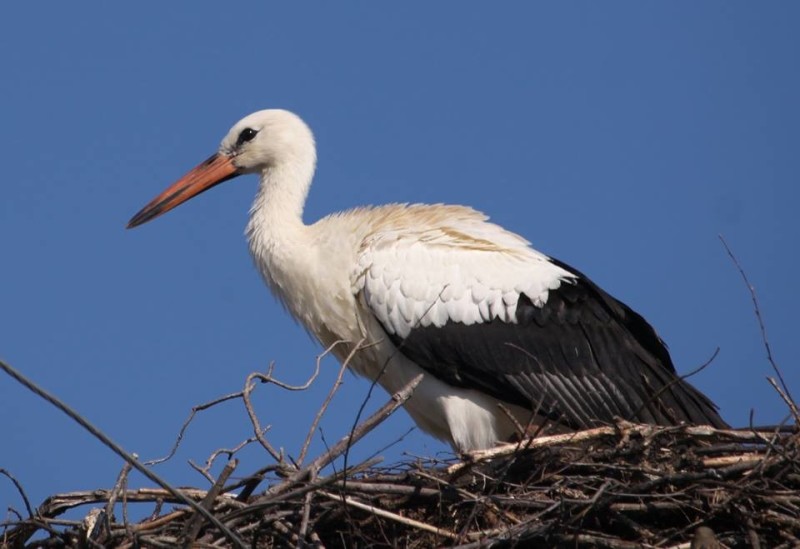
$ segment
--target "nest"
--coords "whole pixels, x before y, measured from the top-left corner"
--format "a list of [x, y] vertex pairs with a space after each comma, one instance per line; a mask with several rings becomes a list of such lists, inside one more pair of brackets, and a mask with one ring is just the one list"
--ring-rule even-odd
[[[410, 385], [341, 441], [303, 467], [281, 462], [229, 483], [238, 461], [231, 457], [210, 490], [163, 488], [128, 488], [127, 475], [133, 465], [127, 462], [114, 488], [54, 495], [26, 517], [5, 525], [0, 547], [316, 547], [508, 547], [521, 546], [630, 548], [639, 547], [795, 547], [800, 545], [800, 452], [795, 428], [722, 430], [701, 426], [658, 427], [626, 423], [567, 434], [537, 437], [449, 461], [419, 459], [382, 467], [376, 458], [329, 473], [329, 465], [402, 404], [414, 388]], [[150, 516], [137, 522], [128, 521], [128, 506], [144, 503], [155, 506]], [[81, 506], [91, 506], [83, 521], [58, 520], [66, 510]]]

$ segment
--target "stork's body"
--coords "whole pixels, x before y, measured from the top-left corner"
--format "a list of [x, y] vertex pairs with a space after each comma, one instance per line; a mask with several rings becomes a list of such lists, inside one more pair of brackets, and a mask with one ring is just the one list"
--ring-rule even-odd
[[[607, 294], [575, 270], [534, 250], [526, 240], [487, 221], [485, 216], [467, 207], [436, 205], [394, 205], [357, 209], [331, 215], [309, 226], [302, 221], [303, 206], [314, 174], [316, 156], [312, 134], [305, 124], [290, 112], [273, 110], [256, 112], [234, 125], [217, 153], [151, 202], [131, 220], [130, 226], [141, 224], [222, 181], [247, 172], [260, 172], [261, 180], [247, 229], [251, 253], [267, 284], [289, 311], [326, 347], [338, 340], [365, 346], [352, 357], [351, 368], [393, 392], [421, 373], [425, 376], [405, 408], [422, 429], [462, 450], [484, 448], [514, 436], [516, 427], [508, 415], [509, 410], [521, 425], [549, 420], [564, 428], [580, 428], [612, 421], [615, 417], [659, 424], [685, 422], [725, 425], [708, 399], [676, 375], [665, 346], [649, 325], [637, 314]], [[348, 344], [333, 349], [341, 359], [348, 354]]]
[[[476, 318], [462, 318], [472, 324], [480, 321], [480, 302], [474, 304], [468, 283], [480, 284], [477, 280], [454, 280], [453, 266], [466, 260], [478, 265], [486, 252], [469, 249], [470, 242], [451, 237], [447, 233], [460, 234], [482, 225], [517, 246], [517, 251], [547, 267], [544, 257], [531, 252], [523, 240], [483, 221], [484, 216], [470, 209], [456, 206], [395, 205], [358, 209], [329, 216], [310, 226], [297, 225], [297, 234], [288, 240], [297, 244], [284, 251], [272, 232], [263, 231], [264, 219], [279, 215], [265, 194], [266, 204], [255, 203], [248, 231], [251, 252], [268, 285], [289, 310], [326, 348], [336, 341], [363, 342], [362, 349], [351, 358], [350, 366], [358, 373], [377, 381], [392, 394], [425, 370], [400, 351], [391, 336], [405, 337], [416, 327], [438, 324], [443, 328], [452, 317], [475, 314]], [[461, 449], [485, 448], [514, 434], [514, 426], [494, 398], [478, 390], [453, 386], [427, 373], [405, 408], [421, 428]], [[502, 301], [511, 288], [485, 289], [484, 307], [493, 306], [495, 313], [509, 317], [513, 308]], [[345, 344], [333, 348], [340, 360], [349, 354], [351, 347]], [[520, 408], [517, 421], [525, 424], [532, 414]], [[494, 267], [511, 262], [498, 251]], [[418, 245], [424, 239], [439, 240], [432, 249]]]

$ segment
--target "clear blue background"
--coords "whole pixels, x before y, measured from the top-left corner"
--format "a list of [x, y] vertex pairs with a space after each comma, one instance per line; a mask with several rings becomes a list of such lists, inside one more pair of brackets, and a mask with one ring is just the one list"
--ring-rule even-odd
[[[787, 410], [764, 378], [770, 374], [749, 295], [716, 236], [724, 234], [756, 287], [776, 358], [793, 390], [800, 395], [797, 364], [798, 180], [800, 173], [800, 8], [791, 2], [615, 3], [243, 3], [195, 2], [115, 4], [98, 2], [3, 4], [0, 8], [0, 159], [0, 356], [68, 402], [131, 451], [146, 459], [166, 454], [191, 406], [240, 389], [247, 374], [276, 361], [278, 376], [297, 383], [308, 377], [319, 349], [269, 295], [252, 265], [242, 233], [257, 178], [239, 178], [134, 231], [123, 230], [126, 222], [143, 204], [212, 151], [233, 122], [254, 110], [278, 106], [299, 112], [314, 129], [319, 147], [319, 169], [306, 212], [307, 221], [353, 205], [399, 201], [471, 204], [532, 241], [537, 248], [577, 267], [649, 319], [668, 343], [682, 373], [698, 367], [720, 346], [717, 360], [693, 380], [736, 426], [745, 424], [752, 408], [757, 423], [779, 422]], [[18, 477], [36, 505], [53, 492], [111, 486], [122, 462], [59, 412], [4, 376], [0, 378], [0, 464]], [[179, 456], [156, 470], [177, 485], [206, 485], [185, 460], [201, 462], [216, 448], [234, 446], [251, 433], [241, 403], [229, 403], [202, 415], [190, 428]], [[294, 454], [338, 367], [328, 359], [322, 380], [305, 394], [258, 387], [256, 406], [274, 444]], [[329, 444], [348, 431], [369, 384], [350, 376], [321, 427]], [[412, 426], [400, 413], [363, 442], [359, 457], [390, 443]], [[416, 430], [385, 454], [392, 461], [406, 452], [430, 456], [446, 447]], [[269, 461], [255, 445], [244, 452], [241, 474]], [[22, 507], [8, 482], [0, 479], [0, 504]]]

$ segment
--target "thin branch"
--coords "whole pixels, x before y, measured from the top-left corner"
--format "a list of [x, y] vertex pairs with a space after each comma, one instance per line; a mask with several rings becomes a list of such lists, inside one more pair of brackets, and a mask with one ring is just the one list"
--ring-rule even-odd
[[766, 352], [768, 361], [775, 372], [786, 394], [792, 402], [795, 402], [782, 375], [781, 371], [773, 357], [770, 345], [767, 336], [766, 326], [761, 313], [760, 307], [755, 288], [750, 282], [743, 268], [722, 235], [718, 235], [728, 255], [737, 269], [749, 291], [761, 334], [762, 339]]
[[[310, 491], [305, 494], [301, 522], [298, 534], [299, 540], [297, 545], [298, 549], [301, 549], [307, 536], [307, 531], [308, 529], [311, 511], [311, 504], [314, 497], [314, 491]], [[313, 482], [316, 480], [316, 473], [312, 472], [311, 474], [310, 481]]]
[[[27, 511], [30, 519], [34, 519], [34, 513], [28, 498], [24, 490], [19, 482], [9, 471], [4, 468], [0, 468], [0, 474], [8, 478], [13, 484], [20, 495]], [[1, 360], [0, 364], [2, 364]]]
[[215, 481], [214, 477], [213, 477], [205, 467], [201, 467], [192, 460], [190, 458], [187, 462], [191, 468], [203, 476], [209, 483], [213, 485]]
[[167, 461], [173, 457], [182, 441], [186, 431], [193, 420], [196, 414], [226, 401], [234, 399], [241, 398], [242, 394], [241, 391], [236, 393], [232, 393], [215, 399], [211, 401], [192, 407], [189, 416], [184, 422], [171, 449], [167, 455], [163, 457], [145, 461], [143, 465], [150, 466], [162, 463]]
[[718, 346], [712, 354], [711, 357], [698, 367], [683, 375], [675, 377], [667, 383], [659, 388], [653, 395], [649, 396], [647, 400], [641, 404], [630, 418], [625, 418], [629, 420], [638, 416], [641, 411], [649, 404], [653, 403], [662, 394], [677, 384], [692, 377], [711, 365], [720, 352], [720, 348]]
[[795, 420], [795, 424], [800, 427], [800, 413], [795, 403], [792, 399], [777, 383], [774, 378], [767, 376], [768, 381], [778, 393], [782, 399], [786, 404], [789, 408], [791, 413]]
[[275, 366], [274, 362], [269, 365], [267, 373], [263, 374], [256, 372], [251, 375], [249, 379], [257, 379], [264, 383], [270, 383], [289, 391], [302, 391], [306, 390], [311, 386], [318, 376], [320, 372], [320, 361], [316, 360], [315, 370], [305, 383], [298, 385], [294, 385], [286, 383], [274, 378], [272, 374]]
[[229, 461], [243, 448], [255, 441], [256, 437], [250, 437], [233, 448], [221, 448], [214, 451], [206, 461], [205, 466], [201, 467], [195, 464], [190, 459], [189, 462], [190, 466], [206, 478], [211, 484], [215, 484], [217, 482], [211, 474], [210, 471], [218, 457], [226, 454]]
[[512, 424], [517, 432], [517, 436], [521, 439], [525, 438], [527, 433], [528, 428], [532, 425], [534, 414], [530, 416], [527, 427], [522, 425], [511, 411], [506, 405], [499, 401], [497, 405], [500, 410]]
[[[126, 487], [128, 476], [132, 468], [131, 463], [125, 462], [119, 474], [105, 508], [105, 518], [103, 526], [107, 532], [110, 532], [110, 522], [113, 515], [113, 510], [120, 493], [123, 493]], [[134, 459], [138, 459], [137, 455], [133, 454]]]
[[390, 442], [379, 448], [372, 453], [368, 458], [369, 459], [376, 457], [391, 448], [395, 446], [404, 440], [411, 433], [416, 430], [416, 426], [410, 426], [407, 430]]
[[284, 463], [283, 452], [278, 452], [266, 438], [264, 435], [270, 428], [270, 426], [262, 428], [256, 413], [253, 407], [249, 396], [255, 387], [255, 383], [253, 383], [253, 379], [257, 377], [264, 380], [263, 374], [255, 373], [251, 373], [246, 380], [245, 387], [242, 393], [242, 398], [249, 418], [253, 427], [255, 437], [262, 446], [273, 458], [277, 463]]
[[[220, 475], [203, 500], [199, 505], [210, 513], [217, 497], [221, 492], [225, 483], [238, 465], [238, 460], [232, 458], [226, 465]], [[191, 544], [195, 540], [203, 524], [201, 515], [195, 514], [186, 525], [184, 532], [185, 544]]]
[[374, 506], [361, 503], [349, 497], [333, 494], [323, 491], [319, 491], [319, 494], [332, 500], [342, 502], [349, 506], [368, 512], [374, 515], [383, 517], [416, 529], [429, 532], [444, 537], [455, 540], [460, 539], [456, 533], [396, 514]]
[[[355, 345], [341, 365], [336, 379], [319, 409], [308, 431], [297, 460], [298, 466], [301, 466], [306, 456], [314, 434], [323, 416], [328, 409], [329, 405], [342, 382], [344, 373], [352, 358], [359, 349], [364, 340], [364, 338]], [[317, 359], [317, 370], [322, 359], [333, 350], [336, 346], [347, 342], [343, 340], [338, 340], [330, 346]]]

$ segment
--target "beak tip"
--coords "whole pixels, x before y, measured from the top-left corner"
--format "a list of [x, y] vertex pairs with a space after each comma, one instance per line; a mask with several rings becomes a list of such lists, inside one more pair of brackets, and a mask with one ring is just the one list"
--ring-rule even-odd
[[126, 225], [125, 229], [132, 229], [142, 224], [143, 220], [140, 218], [142, 217], [140, 213], [138, 213], [130, 219]]
[[125, 229], [133, 229], [159, 216], [163, 213], [160, 208], [157, 207], [147, 206], [133, 216], [128, 222]]
[[127, 229], [132, 229], [164, 214], [182, 203], [220, 183], [236, 177], [240, 173], [233, 163], [231, 157], [216, 153], [200, 164], [159, 195], [132, 217], [126, 226]]

